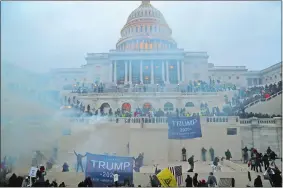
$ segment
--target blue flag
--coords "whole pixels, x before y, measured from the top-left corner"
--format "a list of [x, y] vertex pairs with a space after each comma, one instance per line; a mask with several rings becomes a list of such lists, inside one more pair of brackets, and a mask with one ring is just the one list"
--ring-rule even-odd
[[114, 179], [113, 177], [115, 170], [119, 176], [119, 180], [118, 182], [119, 184], [123, 184], [125, 179], [128, 179], [131, 184], [133, 180], [133, 158], [131, 157], [109, 156], [111, 155], [99, 155], [88, 153], [87, 154], [87, 158], [85, 175], [86, 177], [90, 177], [95, 187], [102, 187], [113, 186], [114, 184]]
[[195, 138], [202, 137], [201, 127], [200, 122], [200, 118], [198, 117], [168, 117], [168, 139], [190, 139]]

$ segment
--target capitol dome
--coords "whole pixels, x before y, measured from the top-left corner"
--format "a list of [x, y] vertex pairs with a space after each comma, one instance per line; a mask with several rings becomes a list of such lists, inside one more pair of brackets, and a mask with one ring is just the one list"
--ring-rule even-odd
[[121, 37], [115, 46], [118, 51], [138, 51], [159, 50], [157, 51], [172, 49], [177, 48], [177, 43], [171, 38], [172, 30], [168, 25], [162, 13], [157, 9], [150, 4], [150, 1], [142, 1], [141, 5], [130, 14], [127, 20], [127, 22], [124, 26], [121, 31]]

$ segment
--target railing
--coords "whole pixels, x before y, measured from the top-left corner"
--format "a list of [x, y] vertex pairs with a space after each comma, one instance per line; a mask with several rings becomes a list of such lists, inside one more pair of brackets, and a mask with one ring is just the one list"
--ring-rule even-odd
[[109, 96], [113, 97], [118, 96], [132, 96], [130, 97], [137, 96], [174, 96], [187, 96], [198, 95], [204, 96], [211, 95], [215, 96], [219, 94], [220, 93], [214, 92], [177, 92], [115, 92], [111, 93], [73, 93], [76, 94], [79, 96], [96, 96], [94, 97], [103, 96]]
[[276, 120], [272, 118], [265, 118], [263, 119], [259, 119], [258, 122], [260, 124], [275, 124], [276, 122]]
[[252, 106], [258, 103], [267, 101], [283, 93], [281, 92], [283, 91], [281, 91], [277, 92], [277, 93], [272, 95], [268, 98], [262, 98], [254, 101], [245, 106], [245, 108], [251, 107]]
[[252, 120], [246, 119], [241, 119], [240, 122], [240, 124], [251, 124], [252, 122]]
[[[137, 123], [154, 124], [158, 123], [159, 124], [166, 124], [168, 123], [167, 119], [169, 118], [167, 117], [150, 117], [152, 118], [146, 117], [109, 117], [93, 116], [95, 117], [76, 118], [72, 118], [71, 121], [75, 121], [84, 123], [95, 124], [95, 122], [105, 122], [124, 123]], [[231, 121], [234, 121], [234, 118], [236, 118], [236, 122], [238, 122], [238, 117], [234, 117], [230, 116], [230, 117], [219, 116], [217, 117], [201, 117], [201, 121], [205, 121], [207, 123], [227, 123]]]
[[281, 117], [269, 118], [259, 118], [251, 117], [253, 118], [245, 119], [240, 119], [240, 124], [257, 124], [255, 125], [259, 124], [257, 125], [262, 124], [271, 124], [269, 125], [278, 124], [282, 124], [280, 123], [281, 121]]

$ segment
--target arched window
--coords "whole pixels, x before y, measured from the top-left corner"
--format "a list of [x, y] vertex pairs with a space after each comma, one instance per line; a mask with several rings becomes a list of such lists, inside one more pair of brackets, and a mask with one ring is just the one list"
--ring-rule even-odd
[[150, 103], [146, 103], [143, 105], [143, 109], [146, 113], [147, 112], [152, 109], [152, 105]]
[[128, 103], [124, 103], [122, 106], [122, 110], [124, 110], [130, 112], [131, 110], [131, 105]]
[[173, 111], [174, 110], [173, 105], [172, 103], [168, 102], [164, 104], [164, 111]]
[[144, 45], [142, 41], [140, 44], [140, 49], [143, 49], [144, 47]]
[[147, 50], [148, 48], [148, 43], [146, 41], [145, 44], [144, 48]]
[[185, 107], [194, 107], [194, 104], [191, 102], [187, 102], [185, 105]]
[[143, 26], [140, 26], [140, 32], [143, 32]]
[[154, 31], [157, 32], [157, 27], [156, 25]]
[[103, 103], [100, 108], [104, 110], [106, 108], [110, 108], [110, 105], [107, 103]]

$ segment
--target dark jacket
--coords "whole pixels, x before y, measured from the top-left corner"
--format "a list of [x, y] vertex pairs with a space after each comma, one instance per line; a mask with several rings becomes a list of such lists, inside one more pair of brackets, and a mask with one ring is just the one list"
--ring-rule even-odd
[[195, 176], [193, 178], [193, 185], [194, 187], [198, 187], [198, 179], [197, 178], [199, 177]]
[[194, 157], [190, 157], [188, 160], [189, 165], [190, 164], [194, 164]]
[[261, 176], [257, 177], [254, 181], [254, 187], [263, 187], [261, 178], [259, 177]]
[[272, 151], [270, 154], [270, 158], [271, 160], [275, 160], [277, 156], [277, 154], [274, 154], [276, 153]]
[[185, 181], [186, 183], [186, 187], [192, 187], [192, 183], [193, 181], [191, 177], [189, 176], [191, 175], [188, 175]]

